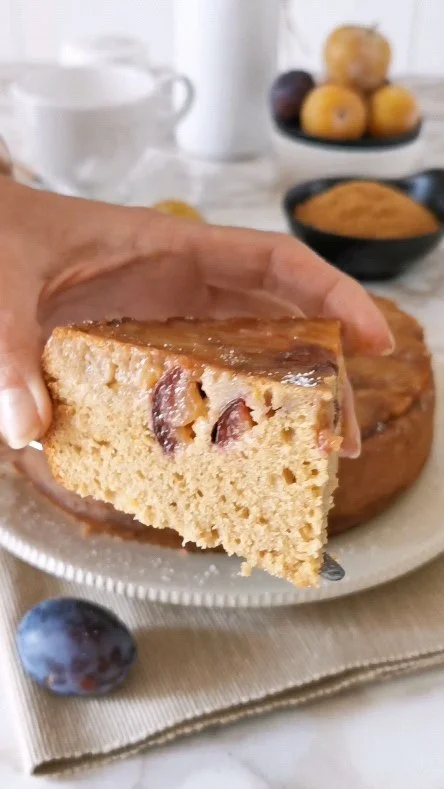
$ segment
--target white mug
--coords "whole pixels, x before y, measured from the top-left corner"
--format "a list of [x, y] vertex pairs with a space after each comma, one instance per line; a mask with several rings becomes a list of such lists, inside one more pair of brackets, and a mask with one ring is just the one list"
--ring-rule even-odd
[[67, 67], [55, 64], [35, 70], [31, 69], [18, 79], [11, 88], [15, 111], [24, 139], [24, 145], [29, 165], [51, 186], [59, 191], [92, 196], [101, 196], [121, 185], [137, 165], [145, 151], [158, 142], [158, 94], [166, 85], [180, 83], [185, 92], [182, 105], [175, 110], [171, 109], [168, 120], [173, 128], [186, 113], [192, 102], [193, 92], [188, 79], [179, 75], [155, 76], [147, 71], [128, 66], [107, 64], [78, 67]]
[[159, 81], [159, 89], [157, 93], [157, 102], [159, 142], [173, 143], [174, 139], [173, 129], [168, 119], [173, 105], [173, 89], [174, 81], [166, 78], [172, 76], [174, 72], [171, 68], [154, 66], [150, 61], [145, 43], [136, 38], [116, 35], [103, 35], [105, 36], [87, 37], [62, 42], [58, 55], [58, 61], [66, 66], [80, 66], [104, 64], [120, 64], [133, 66], [148, 71]]

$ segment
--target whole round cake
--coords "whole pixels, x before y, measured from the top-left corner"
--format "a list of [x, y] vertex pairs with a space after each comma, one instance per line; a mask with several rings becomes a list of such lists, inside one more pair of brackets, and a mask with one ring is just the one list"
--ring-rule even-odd
[[362, 451], [358, 460], [341, 459], [339, 466], [339, 484], [335, 494], [335, 505], [329, 516], [329, 534], [334, 534], [366, 521], [383, 510], [403, 491], [412, 485], [419, 475], [430, 452], [433, 436], [435, 393], [430, 354], [424, 340], [423, 330], [416, 320], [388, 299], [376, 298], [377, 303], [387, 319], [395, 338], [396, 348], [392, 355], [385, 357], [349, 357], [345, 362], [354, 393], [357, 417], [361, 429]]
[[[394, 302], [376, 297], [376, 302], [387, 318], [396, 341], [396, 349], [390, 357], [348, 357], [346, 363], [348, 374], [355, 394], [356, 410], [362, 436], [362, 452], [358, 459], [341, 459], [339, 466], [339, 485], [335, 494], [335, 505], [329, 516], [329, 535], [335, 534], [364, 522], [385, 509], [402, 491], [411, 486], [419, 475], [429, 454], [433, 438], [434, 406], [434, 383], [429, 350], [425, 343], [422, 329], [416, 320], [404, 312]], [[172, 548], [183, 548], [181, 538], [174, 530], [148, 528], [139, 524], [130, 516], [117, 512], [111, 505], [82, 498], [61, 488], [52, 478], [42, 453], [27, 449], [15, 454], [17, 467], [43, 492], [59, 505], [82, 521], [86, 531], [103, 531], [123, 539], [135, 539]], [[186, 550], [198, 550], [195, 546], [187, 544]]]

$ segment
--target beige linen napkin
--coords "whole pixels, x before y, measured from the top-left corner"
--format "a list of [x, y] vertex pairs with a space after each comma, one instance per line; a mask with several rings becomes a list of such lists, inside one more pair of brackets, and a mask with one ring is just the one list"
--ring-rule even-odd
[[[0, 633], [2, 648], [3, 687], [8, 687], [17, 725], [18, 741], [26, 771], [39, 775], [61, 773], [126, 755], [207, 727], [324, 697], [350, 687], [444, 663], [444, 558], [390, 585], [352, 597], [322, 603], [268, 610], [212, 610], [185, 608], [130, 601], [122, 597], [99, 592], [51, 577], [0, 551]], [[39, 600], [60, 595], [88, 597], [114, 610], [137, 635], [139, 659], [126, 684], [115, 693], [100, 699], [56, 698], [33, 684], [22, 672], [15, 651], [15, 628], [22, 615]]]

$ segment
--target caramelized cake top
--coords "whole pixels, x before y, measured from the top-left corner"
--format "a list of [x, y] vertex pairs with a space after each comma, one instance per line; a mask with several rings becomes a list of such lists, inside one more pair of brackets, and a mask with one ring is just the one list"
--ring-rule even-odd
[[338, 372], [338, 359], [341, 355], [340, 323], [333, 320], [311, 320], [287, 318], [272, 320], [241, 318], [222, 320], [199, 320], [188, 318], [177, 318], [162, 322], [142, 322], [124, 318], [105, 322], [92, 322], [56, 330], [55, 334], [62, 332], [82, 332], [92, 335], [105, 343], [110, 340], [152, 350], [154, 354], [169, 355], [187, 359], [187, 367], [209, 365], [248, 375], [270, 378], [281, 382], [303, 386], [316, 386]]

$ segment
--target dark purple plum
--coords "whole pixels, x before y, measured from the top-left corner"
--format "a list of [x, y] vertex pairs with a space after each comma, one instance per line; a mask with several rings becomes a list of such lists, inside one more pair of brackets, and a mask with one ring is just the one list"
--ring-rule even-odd
[[19, 624], [17, 631], [17, 648], [24, 669], [37, 683], [56, 694], [81, 696], [102, 695], [114, 689], [124, 681], [136, 657], [136, 647], [134, 639], [127, 627], [109, 610], [85, 600], [62, 597], [43, 601], [27, 612]]
[[277, 77], [272, 86], [270, 93], [270, 100], [273, 116], [279, 121], [297, 123], [299, 119], [300, 112], [303, 101], [309, 92], [316, 86], [313, 77], [307, 72], [299, 70], [293, 70], [282, 74]]

